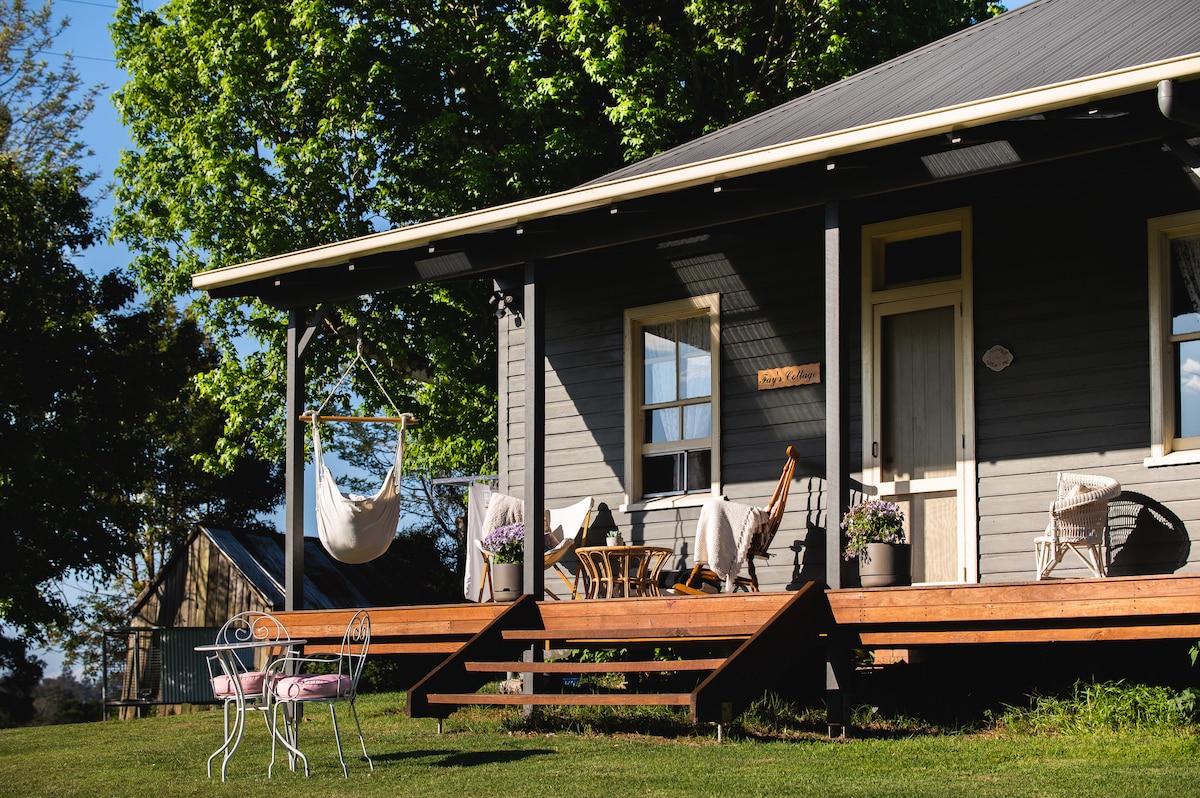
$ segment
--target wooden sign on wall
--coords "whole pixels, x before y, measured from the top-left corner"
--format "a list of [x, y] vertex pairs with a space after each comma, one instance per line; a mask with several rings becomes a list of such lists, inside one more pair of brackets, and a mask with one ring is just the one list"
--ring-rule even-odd
[[766, 390], [787, 387], [820, 383], [820, 363], [807, 364], [758, 371], [758, 390]]

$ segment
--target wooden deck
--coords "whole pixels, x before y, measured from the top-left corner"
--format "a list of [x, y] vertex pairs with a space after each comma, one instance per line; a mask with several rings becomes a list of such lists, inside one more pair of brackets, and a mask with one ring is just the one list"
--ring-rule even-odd
[[857, 645], [867, 648], [906, 648], [933, 645], [1200, 639], [1200, 575], [1157, 575], [1100, 579], [1055, 580], [1015, 583], [830, 590], [826, 592], [838, 631], [852, 635]]
[[[823, 661], [829, 645], [871, 649], [913, 649], [930, 646], [1074, 643], [1155, 640], [1200, 640], [1200, 574], [988, 584], [828, 590], [811, 583], [796, 592], [748, 593], [584, 601], [536, 601], [530, 596], [509, 604], [462, 604], [372, 608], [372, 653], [435, 656], [408, 690], [408, 713], [414, 717], [447, 717], [455, 708], [469, 704], [546, 705], [675, 705], [689, 707], [693, 722], [727, 722], [756, 697], [772, 687], [771, 678], [794, 678], [799, 661]], [[690, 688], [659, 692], [571, 692], [561, 689], [562, 675], [601, 672], [632, 674], [694, 673]], [[352, 610], [285, 612], [279, 616], [294, 637], [308, 639], [307, 651], [335, 651]], [[544, 651], [566, 648], [631, 651], [627, 661], [606, 663], [542, 662]], [[541, 678], [542, 689], [509, 695], [477, 691], [507, 673], [534, 674]], [[649, 652], [664, 646], [682, 654], [670, 664], [655, 660]], [[544, 689], [547, 679], [560, 687]]]

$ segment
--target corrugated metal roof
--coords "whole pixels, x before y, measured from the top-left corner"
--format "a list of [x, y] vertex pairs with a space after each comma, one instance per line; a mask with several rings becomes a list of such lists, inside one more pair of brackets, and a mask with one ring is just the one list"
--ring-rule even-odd
[[1147, 64], [1200, 52], [1200, 3], [1193, 0], [1039, 0], [698, 139], [609, 174], [585, 185], [594, 185], [822, 135]]
[[[324, 549], [317, 538], [305, 537], [304, 542], [304, 609], [328, 609], [403, 605], [453, 600], [450, 596], [431, 595], [429, 587], [413, 565], [402, 559], [402, 552], [395, 545], [379, 558], [365, 564], [351, 565], [334, 560]], [[203, 528], [202, 530], [277, 610], [285, 607], [285, 535], [276, 533], [242, 532]]]

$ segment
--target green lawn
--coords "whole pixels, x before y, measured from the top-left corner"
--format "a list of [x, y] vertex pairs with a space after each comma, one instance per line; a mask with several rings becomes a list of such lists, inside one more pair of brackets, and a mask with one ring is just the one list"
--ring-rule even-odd
[[[271, 781], [266, 774], [270, 753], [265, 726], [254, 716], [230, 769], [228, 784], [206, 778], [204, 762], [221, 736], [221, 716], [217, 710], [175, 717], [49, 727], [0, 730], [0, 796], [165, 796], [213, 795], [498, 796], [785, 796], [1022, 796], [1180, 796], [1200, 785], [1200, 739], [1194, 733], [1112, 733], [1060, 736], [976, 734], [913, 734], [902, 738], [832, 741], [817, 735], [793, 735], [789, 740], [752, 740], [734, 733], [718, 744], [712, 729], [661, 736], [623, 733], [525, 732], [503, 711], [462, 710], [446, 721], [440, 736], [433, 721], [405, 718], [402, 695], [393, 693], [360, 697], [360, 715], [375, 764], [374, 774], [355, 756], [348, 781], [341, 776], [328, 715], [311, 706], [302, 730], [302, 745], [313, 764], [311, 778], [279, 768]], [[348, 754], [357, 749], [357, 740], [346, 739]]]

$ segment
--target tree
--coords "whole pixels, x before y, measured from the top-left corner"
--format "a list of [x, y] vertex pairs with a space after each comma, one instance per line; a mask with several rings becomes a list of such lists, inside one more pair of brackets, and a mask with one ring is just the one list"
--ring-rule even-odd
[[44, 640], [51, 631], [70, 630], [73, 616], [67, 599], [52, 587], [65, 576], [75, 575], [101, 583], [123, 574], [134, 591], [155, 572], [162, 559], [201, 521], [251, 525], [278, 502], [280, 482], [275, 468], [250, 456], [228, 476], [208, 474], [193, 459], [211, 448], [222, 423], [214, 407], [195, 392], [191, 377], [212, 363], [213, 356], [196, 324], [165, 304], [130, 310], [133, 286], [117, 273], [90, 279], [71, 262], [69, 254], [90, 244], [95, 233], [76, 169], [44, 170], [29, 176], [12, 157], [0, 155], [0, 357], [7, 373], [0, 390], [0, 541], [7, 560], [0, 586], [0, 619], [28, 640]]
[[[50, 27], [50, 5], [31, 13], [22, 2], [0, 4], [0, 136], [0, 360], [6, 367], [0, 388], [0, 542], [7, 558], [0, 580], [0, 684], [22, 684], [43, 666], [27, 654], [32, 646], [52, 638], [72, 640], [78, 619], [127, 604], [168, 555], [201, 522], [244, 527], [265, 526], [258, 515], [276, 507], [282, 490], [277, 464], [259, 458], [250, 440], [238, 442], [244, 456], [226, 474], [209, 474], [196, 460], [212, 451], [225, 423], [218, 407], [200, 395], [192, 378], [215, 363], [215, 353], [193, 318], [164, 301], [135, 307], [133, 280], [118, 272], [92, 278], [71, 261], [102, 234], [83, 191], [91, 180], [75, 163], [86, 150], [77, 135], [98, 89], [85, 89], [68, 56], [57, 72], [38, 59], [60, 30]], [[71, 606], [59, 583], [68, 576], [126, 590], [103, 608]], [[26, 717], [28, 706], [4, 708], [9, 719]], [[10, 693], [27, 703], [28, 691]]]
[[25, 168], [45, 167], [56, 169], [76, 164], [91, 151], [79, 137], [85, 119], [94, 107], [95, 100], [103, 86], [85, 86], [69, 53], [61, 57], [61, 67], [54, 71], [42, 56], [53, 47], [55, 39], [70, 24], [67, 18], [55, 25], [52, 20], [52, 5], [49, 1], [34, 11], [22, 0], [0, 3], [0, 147]]
[[51, 725], [95, 721], [103, 719], [103, 707], [101, 690], [98, 684], [81, 682], [72, 675], [65, 673], [57, 677], [44, 679], [32, 690], [34, 713], [33, 721], [35, 725]]
[[[388, 0], [293, 0], [289, 2], [174, 0], [151, 12], [133, 0], [121, 0], [113, 30], [119, 63], [132, 77], [114, 97], [135, 145], [120, 161], [114, 234], [132, 248], [140, 287], [160, 297], [190, 296], [190, 276], [205, 270], [560, 189], [745, 117], [997, 12], [986, 0], [703, 0], [654, 4], [620, 3], [609, 0]], [[485, 301], [490, 285], [464, 283], [413, 288], [339, 303], [328, 318], [328, 344], [317, 347], [309, 365], [312, 395], [331, 382], [362, 340], [393, 396], [425, 421], [410, 450], [409, 465], [425, 475], [485, 471], [496, 464], [495, 325]], [[275, 457], [282, 454], [283, 319], [265, 305], [197, 298], [193, 305], [221, 350], [220, 364], [200, 382], [226, 413], [226, 433], [212, 465], [231, 468], [243, 439]], [[383, 408], [383, 398], [368, 381], [357, 385], [365, 407]], [[262, 345], [248, 356], [237, 345], [249, 336]]]

